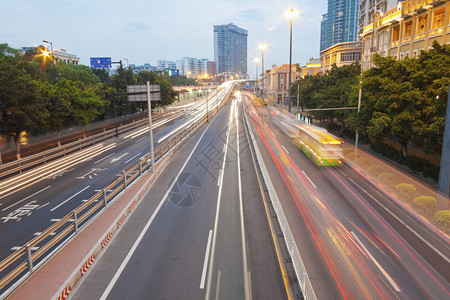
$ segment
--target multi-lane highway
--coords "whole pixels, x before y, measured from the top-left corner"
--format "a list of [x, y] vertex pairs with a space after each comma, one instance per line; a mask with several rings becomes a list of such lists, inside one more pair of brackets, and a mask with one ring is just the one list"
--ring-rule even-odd
[[242, 118], [242, 102], [239, 95], [201, 131], [173, 157], [170, 163], [131, 217], [89, 274], [71, 295], [72, 299], [144, 299], [148, 298], [163, 299], [252, 299], [283, 299], [287, 297], [286, 288], [271, 238], [261, 196]]
[[[449, 294], [450, 263], [447, 237], [406, 212], [355, 170], [345, 164], [339, 167], [317, 167], [299, 150], [295, 135], [298, 122], [274, 107], [265, 107], [248, 94], [238, 92], [233, 100], [178, 150], [137, 208], [106, 249], [70, 295], [74, 299], [173, 298], [281, 299], [300, 293], [292, 277], [292, 265], [281, 257], [264, 204], [257, 164], [265, 164], [315, 292], [318, 299], [447, 299]], [[3, 257], [76, 207], [95, 192], [114, 180], [115, 176], [149, 152], [148, 128], [141, 128], [110, 141], [95, 146], [0, 183], [0, 237], [3, 241], [0, 248]], [[182, 106], [154, 124], [154, 145], [162, 142], [219, 105], [232, 90], [234, 84], [227, 83], [209, 98], [208, 104], [203, 100]], [[255, 163], [249, 141], [248, 129], [252, 131], [264, 162]]]
[[[449, 285], [449, 269], [448, 246], [444, 240], [427, 250], [428, 256], [442, 256], [440, 262], [433, 267], [404, 237], [371, 206], [372, 198], [387, 205], [389, 200], [378, 192], [348, 167], [317, 167], [301, 152], [295, 142], [295, 138], [290, 133], [295, 126], [283, 117], [283, 113], [262, 107], [257, 103], [248, 101], [248, 110], [259, 138], [259, 142], [264, 150], [265, 160], [272, 171], [274, 181], [287, 215], [288, 221], [294, 234], [317, 296], [321, 299], [338, 298], [354, 298], [358, 299], [375, 298], [380, 299], [391, 298], [444, 299], [448, 297]], [[429, 235], [421, 238], [433, 240]]]
[[[4, 258], [35, 236], [57, 221], [107, 185], [115, 180], [117, 176], [148, 154], [150, 150], [150, 142], [148, 125], [133, 131], [125, 133], [117, 138], [100, 143], [16, 176], [0, 181], [0, 188], [0, 253], [0, 259]], [[186, 104], [174, 107], [172, 111], [153, 123], [154, 137], [154, 145], [157, 145], [206, 114], [206, 98]], [[232, 87], [227, 85], [215, 90], [208, 98], [208, 110], [214, 109], [224, 101], [227, 94], [231, 93]]]

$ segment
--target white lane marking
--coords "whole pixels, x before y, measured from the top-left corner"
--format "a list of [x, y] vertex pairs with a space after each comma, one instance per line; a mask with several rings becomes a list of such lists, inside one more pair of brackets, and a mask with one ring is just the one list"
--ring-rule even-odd
[[289, 156], [289, 151], [282, 145], [282, 147], [286, 152]]
[[137, 143], [145, 139], [147, 137], [143, 137], [139, 139], [134, 142]]
[[313, 186], [316, 190], [317, 189], [316, 185], [315, 185], [306, 173], [302, 170], [302, 172], [308, 180]]
[[24, 201], [25, 201], [30, 198], [42, 192], [51, 187], [52, 186], [48, 186], [38, 191], [15, 203], [1, 210], [4, 211]]
[[274, 133], [272, 132], [274, 131], [270, 131], [274, 137], [276, 137]]
[[394, 281], [380, 265], [361, 241], [352, 230], [351, 233], [362, 248], [373, 262], [382, 273], [384, 276], [390, 283], [397, 292], [399, 292], [401, 291], [397, 284]]
[[126, 164], [141, 154], [141, 152], [140, 152], [128, 160], [124, 162], [126, 163], [124, 164]]
[[[36, 236], [38, 236], [42, 234], [42, 232], [37, 232], [33, 234]], [[49, 234], [51, 236], [56, 235], [56, 232], [53, 232]]]
[[220, 184], [221, 178], [223, 175], [223, 171], [224, 170], [220, 169], [218, 179], [217, 186], [221, 185]]
[[206, 277], [207, 267], [208, 262], [210, 253], [211, 242], [212, 234], [213, 233], [212, 230], [209, 230], [208, 240], [206, 249], [204, 262], [200, 285], [200, 289], [204, 289], [205, 281]]
[[239, 137], [239, 128], [238, 111], [238, 107], [236, 103], [235, 110], [236, 132], [237, 161], [238, 177], [239, 199], [240, 216], [241, 234], [241, 238], [243, 261], [244, 287], [245, 293], [245, 299], [250, 299], [249, 277], [247, 276], [248, 272], [246, 244], [245, 233], [244, 217], [243, 208], [242, 189], [241, 172], [240, 162]]
[[50, 210], [52, 212], [72, 199], [90, 187], [90, 185], [87, 186], [83, 189], [78, 192], [66, 200], [62, 202], [58, 205]]
[[[210, 299], [211, 288], [212, 280], [213, 266], [214, 262], [215, 250], [217, 235], [218, 224], [220, 212], [220, 208], [222, 195], [223, 182], [224, 176], [222, 176], [220, 182], [217, 200], [216, 209], [215, 219], [214, 223], [212, 247], [211, 254], [211, 258], [209, 263], [209, 267], [210, 271], [208, 275], [206, 290], [206, 294], [205, 299]], [[233, 107], [235, 104], [234, 100], [232, 106], [230, 113], [228, 124], [227, 137], [225, 145], [226, 145], [223, 162], [222, 169], [225, 169], [226, 158], [228, 149], [229, 137], [230, 135]]]
[[107, 158], [115, 154], [116, 153], [112, 153], [108, 155], [101, 159], [94, 162], [94, 164], [98, 164], [97, 163], [102, 161]]
[[116, 272], [112, 279], [100, 298], [100, 300], [105, 300], [108, 296], [121, 274], [131, 258], [144, 236], [163, 204], [166, 200], [170, 192], [177, 181], [180, 175], [185, 168], [188, 162], [197, 148], [203, 137], [212, 123], [209, 124], [194, 147], [192, 151], [179, 171], [177, 175], [170, 186], [167, 190], [164, 196], [161, 201], [156, 208], [151, 217], [148, 221], [138, 237], [117, 271]]
[[49, 221], [54, 222], [58, 222], [62, 219], [52, 219]]
[[45, 203], [44, 205], [42, 205], [36, 209], [38, 210], [48, 205], [49, 204], [51, 203], [49, 202]]
[[127, 152], [122, 155], [118, 157], [112, 159], [110, 163], [113, 163], [120, 160], [124, 157], [130, 153]]
[[430, 243], [417, 232], [407, 224], [377, 199], [364, 189], [357, 183], [349, 177], [347, 178], [352, 181], [355, 185], [365, 192], [366, 196], [367, 195], [373, 200], [380, 206], [384, 208], [386, 211], [411, 232], [415, 235], [423, 242], [429, 247], [432, 249], [445, 260], [450, 263], [450, 258], [442, 253], [442, 252]]
[[[17, 246], [15, 246], [11, 248], [12, 251], [16, 251], [22, 248], [23, 247]], [[39, 247], [31, 247], [30, 250], [35, 251], [39, 249]]]
[[226, 143], [225, 145], [224, 143], [223, 148], [223, 152], [225, 152]]

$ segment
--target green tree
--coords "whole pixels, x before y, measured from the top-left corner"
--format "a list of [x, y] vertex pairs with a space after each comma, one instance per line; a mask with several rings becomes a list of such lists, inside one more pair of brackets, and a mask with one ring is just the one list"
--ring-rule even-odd
[[39, 99], [38, 92], [39, 83], [26, 73], [25, 62], [19, 62], [15, 59], [11, 57], [0, 58], [0, 132], [13, 138], [17, 148], [17, 158], [20, 159], [20, 136], [29, 126], [39, 124], [40, 120], [45, 119], [46, 111]]
[[48, 111], [48, 115], [43, 124], [44, 128], [50, 131], [56, 131], [58, 135], [58, 146], [60, 146], [60, 134], [63, 127], [71, 113], [71, 107], [70, 98], [68, 97], [68, 93], [64, 90], [65, 80], [58, 82], [54, 87], [47, 82], [42, 82], [39, 87], [39, 93], [42, 102], [45, 106], [47, 111]]
[[363, 85], [362, 110], [358, 122], [364, 126], [375, 137], [379, 139], [389, 136], [400, 141], [403, 147], [403, 157], [407, 156], [407, 145], [412, 144], [423, 147], [435, 152], [440, 152], [442, 145], [442, 137], [445, 121], [446, 101], [450, 79], [450, 45], [439, 45], [436, 41], [431, 49], [420, 53], [419, 58], [407, 58], [403, 60], [396, 60], [391, 57], [374, 56], [375, 67], [364, 72], [362, 76]]

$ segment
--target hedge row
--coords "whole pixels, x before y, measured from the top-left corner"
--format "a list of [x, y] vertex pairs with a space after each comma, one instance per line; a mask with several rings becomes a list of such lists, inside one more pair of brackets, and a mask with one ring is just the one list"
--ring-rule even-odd
[[407, 165], [412, 171], [422, 172], [424, 177], [430, 177], [438, 181], [440, 168], [432, 164], [427, 160], [421, 157], [413, 155], [408, 155], [405, 159], [403, 156], [402, 150], [397, 149], [390, 145], [382, 143], [371, 143], [371, 149], [385, 157], [397, 162], [397, 163]]

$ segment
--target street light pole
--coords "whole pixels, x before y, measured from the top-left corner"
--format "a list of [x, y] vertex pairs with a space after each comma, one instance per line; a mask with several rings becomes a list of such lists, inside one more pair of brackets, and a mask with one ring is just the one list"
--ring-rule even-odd
[[[357, 117], [359, 117], [360, 110], [361, 106], [361, 102], [362, 88], [362, 82], [360, 79], [359, 86], [359, 91], [358, 102], [357, 113]], [[356, 126], [356, 130], [355, 145], [355, 156], [358, 146], [358, 138], [359, 140], [358, 126]], [[358, 118], [357, 119], [358, 121]]]
[[152, 127], [151, 108], [150, 87], [150, 84], [148, 80], [147, 82], [147, 89], [148, 107], [149, 126], [151, 149], [151, 171], [154, 172], [154, 153], [153, 138]]
[[289, 87], [288, 112], [291, 113], [291, 95], [292, 91], [291, 86], [292, 60], [292, 32], [293, 14], [294, 10], [292, 8], [290, 11], [290, 48], [289, 67], [289, 82], [288, 80]]
[[262, 44], [258, 47], [261, 49], [262, 53], [262, 59], [261, 57], [262, 65], [262, 89], [261, 96], [264, 101], [264, 79], [265, 75], [264, 68], [264, 50], [267, 46], [264, 44]]
[[299, 85], [298, 83], [297, 94], [297, 109], [296, 116], [298, 119], [299, 109]]
[[53, 71], [55, 79], [56, 82], [56, 78], [55, 61], [53, 51], [53, 45], [51, 41], [43, 40], [44, 43], [50, 44], [51, 48], [50, 57], [51, 55], [53, 67]]

